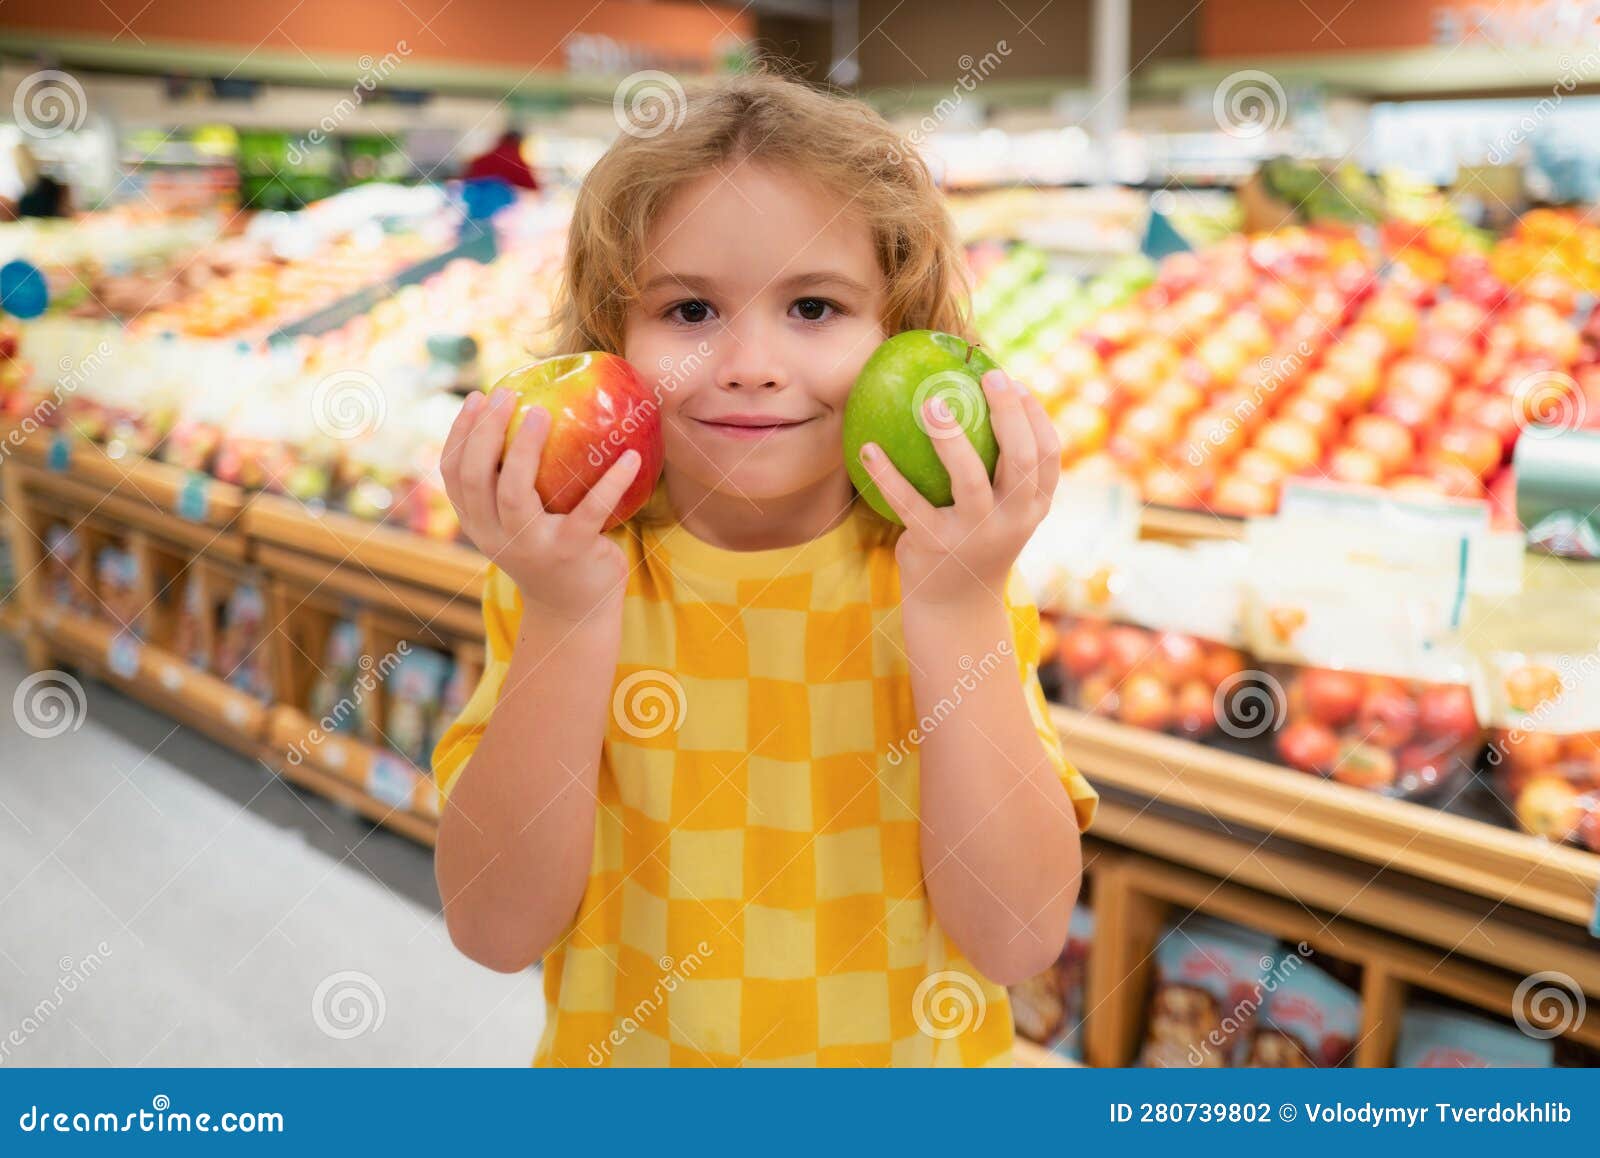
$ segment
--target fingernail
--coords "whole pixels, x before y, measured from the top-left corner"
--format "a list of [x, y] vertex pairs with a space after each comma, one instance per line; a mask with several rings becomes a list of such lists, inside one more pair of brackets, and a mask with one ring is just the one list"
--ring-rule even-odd
[[497, 390], [494, 395], [494, 404], [497, 408], [504, 409], [510, 406], [512, 399], [510, 391], [504, 390]]
[[872, 463], [877, 461], [879, 456], [878, 448], [873, 444], [864, 444], [860, 451], [860, 458], [865, 463]]
[[473, 392], [467, 396], [464, 402], [464, 409], [469, 415], [476, 414], [483, 404], [484, 396], [481, 392]]
[[640, 459], [640, 454], [634, 450], [630, 449], [623, 452], [618, 461], [625, 464], [631, 465]]

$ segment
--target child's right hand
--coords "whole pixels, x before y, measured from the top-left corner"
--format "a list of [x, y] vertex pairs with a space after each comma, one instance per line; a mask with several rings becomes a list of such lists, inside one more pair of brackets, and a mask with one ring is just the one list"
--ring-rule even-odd
[[454, 423], [440, 457], [445, 490], [470, 541], [517, 584], [526, 610], [536, 609], [550, 616], [578, 623], [614, 601], [619, 606], [626, 579], [626, 561], [621, 548], [601, 534], [605, 523], [641, 467], [638, 452], [626, 451], [569, 515], [546, 513], [534, 486], [551, 421], [543, 408], [531, 408], [501, 461], [506, 431], [515, 407], [511, 391], [497, 390], [491, 395], [471, 394]]

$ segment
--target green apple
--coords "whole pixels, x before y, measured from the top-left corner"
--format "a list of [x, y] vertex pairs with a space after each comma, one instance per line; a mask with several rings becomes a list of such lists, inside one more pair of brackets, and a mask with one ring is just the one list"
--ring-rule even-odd
[[[867, 359], [847, 400], [842, 420], [846, 465], [855, 488], [876, 512], [896, 523], [900, 523], [859, 460], [864, 443], [876, 443], [901, 474], [934, 506], [950, 506], [953, 502], [950, 478], [936, 452], [933, 439], [965, 436], [978, 453], [992, 481], [999, 453], [980, 380], [985, 373], [998, 367], [980, 348], [952, 334], [923, 330], [901, 332], [882, 343]], [[942, 400], [951, 417], [945, 424], [924, 417], [923, 406], [932, 399]]]

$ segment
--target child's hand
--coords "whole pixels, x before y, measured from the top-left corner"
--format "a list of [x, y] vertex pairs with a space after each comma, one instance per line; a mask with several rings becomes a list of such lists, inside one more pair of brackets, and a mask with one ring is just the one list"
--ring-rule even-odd
[[954, 506], [936, 508], [907, 482], [875, 443], [862, 447], [862, 463], [886, 500], [907, 526], [896, 547], [904, 599], [929, 604], [959, 602], [978, 597], [1003, 597], [1005, 584], [1016, 558], [1049, 509], [1060, 472], [1060, 443], [1038, 399], [999, 369], [984, 375], [983, 385], [1000, 454], [992, 486], [978, 454], [939, 399], [930, 399], [923, 419], [938, 456], [951, 477]]
[[471, 542], [512, 579], [521, 592], [525, 607], [571, 621], [582, 620], [611, 601], [620, 599], [625, 584], [626, 561], [620, 548], [601, 534], [603, 526], [639, 470], [638, 452], [627, 450], [569, 515], [546, 513], [534, 486], [550, 424], [549, 413], [541, 408], [530, 409], [502, 461], [505, 434], [514, 408], [511, 391], [497, 390], [490, 396], [471, 394], [453, 425], [440, 458], [445, 490]]

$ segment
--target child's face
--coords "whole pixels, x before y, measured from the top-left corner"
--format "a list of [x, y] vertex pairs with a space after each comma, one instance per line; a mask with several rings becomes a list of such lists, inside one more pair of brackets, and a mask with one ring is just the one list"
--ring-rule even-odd
[[885, 337], [881, 321], [885, 292], [868, 228], [835, 195], [784, 170], [748, 162], [714, 171], [680, 188], [664, 207], [648, 236], [638, 280], [642, 294], [628, 311], [624, 353], [646, 379], [660, 382], [667, 474], [697, 490], [760, 502], [836, 486], [844, 472], [841, 421], [846, 398], [865, 359]]

